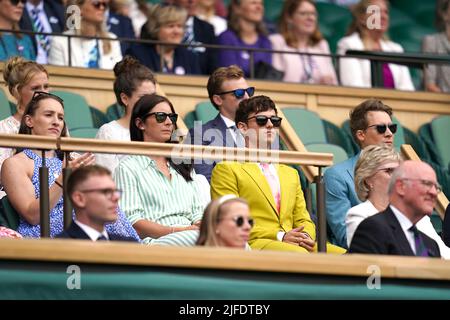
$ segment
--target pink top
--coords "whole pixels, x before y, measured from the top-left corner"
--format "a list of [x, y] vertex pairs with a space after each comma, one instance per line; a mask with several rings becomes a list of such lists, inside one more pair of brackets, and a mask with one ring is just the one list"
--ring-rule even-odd
[[[313, 83], [318, 84], [323, 84], [323, 77], [331, 77], [329, 84], [337, 85], [338, 84], [336, 75], [331, 58], [327, 57], [292, 54], [273, 54], [272, 63], [275, 68], [285, 73], [283, 80], [287, 82]], [[321, 40], [317, 45], [300, 50], [287, 45], [281, 34], [274, 34], [269, 36], [273, 50], [296, 52], [302, 52], [328, 54], [330, 53], [329, 46], [325, 39]]]

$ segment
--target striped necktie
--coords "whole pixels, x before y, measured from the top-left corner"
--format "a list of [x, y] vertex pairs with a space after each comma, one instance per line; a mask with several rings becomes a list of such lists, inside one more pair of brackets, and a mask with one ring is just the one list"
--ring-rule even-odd
[[[31, 10], [32, 15], [33, 29], [34, 31], [39, 32], [45, 32], [43, 25], [39, 17], [39, 13], [42, 11], [38, 8], [36, 8]], [[38, 45], [47, 53], [49, 52], [50, 48], [50, 39], [48, 35], [37, 34], [36, 37]]]
[[416, 256], [428, 257], [429, 256], [427, 247], [426, 247], [422, 237], [415, 225], [413, 225], [409, 230], [413, 232], [416, 250]]
[[98, 47], [98, 43], [95, 43], [97, 44], [93, 46], [89, 53], [89, 59], [87, 67], [90, 68], [99, 68], [99, 56]]

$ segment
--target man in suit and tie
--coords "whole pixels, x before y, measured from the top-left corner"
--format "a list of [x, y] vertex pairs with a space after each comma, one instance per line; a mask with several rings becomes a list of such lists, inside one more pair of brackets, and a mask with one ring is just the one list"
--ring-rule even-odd
[[[288, 251], [303, 253], [317, 251], [315, 239], [316, 234], [315, 227], [306, 208], [305, 201], [301, 188], [298, 174], [296, 170], [284, 164], [241, 162], [222, 162], [217, 164], [212, 173], [211, 184], [211, 193], [213, 200], [227, 194], [234, 194], [245, 199], [249, 202], [252, 217], [254, 218], [255, 224], [250, 236], [249, 243], [253, 249], [265, 250]], [[245, 138], [245, 147], [263, 149], [276, 148], [279, 128], [282, 120], [277, 114], [276, 106], [270, 98], [265, 96], [256, 96], [240, 102], [236, 115], [236, 123]], [[327, 252], [342, 253], [346, 250], [328, 244]]]
[[83, 166], [77, 169], [69, 176], [67, 189], [68, 194], [75, 211], [75, 220], [71, 223], [70, 227], [55, 237], [62, 238], [83, 239], [95, 241], [103, 240], [126, 241], [137, 241], [134, 239], [108, 233], [105, 228], [105, 224], [114, 222], [117, 218], [117, 209], [121, 191], [117, 189], [109, 170], [103, 167], [97, 165]]
[[[189, 131], [189, 135], [186, 139], [186, 143], [208, 146], [231, 147], [244, 147], [244, 143], [243, 138], [237, 128], [234, 120], [239, 103], [240, 102], [254, 95], [255, 88], [248, 85], [244, 77], [244, 72], [236, 65], [219, 68], [212, 73], [208, 80], [207, 89], [209, 98], [214, 107], [220, 112], [216, 117], [205, 124], [201, 125], [197, 122]], [[205, 159], [200, 163], [194, 162], [194, 166], [196, 173], [204, 175], [210, 182], [212, 170], [217, 163], [216, 161]]]
[[437, 243], [416, 228], [415, 224], [426, 215], [432, 214], [438, 194], [441, 190], [434, 171], [430, 165], [420, 161], [404, 161], [393, 173], [389, 185], [390, 204], [386, 210], [364, 220], [360, 223], [350, 244], [349, 253], [360, 253], [430, 257], [440, 257], [440, 251]]
[[[126, 16], [113, 12], [109, 9], [110, 0], [103, 0], [108, 6], [106, 11], [105, 9], [105, 19], [107, 23], [107, 27], [108, 31], [114, 34], [119, 38], [126, 38], [135, 39], [135, 34], [132, 22], [130, 18]], [[131, 46], [131, 42], [121, 41], [121, 50], [123, 57]]]
[[[325, 171], [324, 176], [326, 199], [326, 205], [327, 221], [330, 233], [329, 236], [331, 242], [342, 247], [347, 248], [345, 217], [350, 208], [360, 203], [355, 190], [354, 181], [354, 171], [360, 152], [354, 156], [342, 162], [331, 167]], [[392, 123], [392, 109], [381, 101], [376, 99], [370, 99], [361, 103], [350, 112], [350, 126], [353, 138], [357, 142], [361, 149], [365, 148], [366, 146], [384, 144], [393, 147], [394, 134], [397, 132], [397, 125]]]
[[[45, 0], [27, 0], [19, 25], [22, 30], [28, 30], [38, 32], [57, 33], [61, 33], [64, 31], [65, 19], [64, 7], [55, 1]], [[37, 53], [36, 60], [38, 63], [47, 64], [48, 52], [50, 48], [51, 37], [46, 35], [37, 35], [32, 39]]]

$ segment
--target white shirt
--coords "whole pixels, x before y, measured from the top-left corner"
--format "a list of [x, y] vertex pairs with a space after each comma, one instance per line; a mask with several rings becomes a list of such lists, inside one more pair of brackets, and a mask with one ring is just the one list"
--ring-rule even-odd
[[[27, 1], [25, 5], [32, 24], [33, 25], [33, 16], [32, 10], [37, 9], [39, 10], [38, 17], [38, 18], [41, 23], [43, 28], [43, 32], [46, 32], [51, 33], [52, 31], [51, 27], [44, 10], [44, 5], [42, 0], [37, 6], [32, 5], [31, 3]], [[39, 43], [39, 41], [37, 41], [37, 51], [36, 62], [40, 63], [41, 64], [47, 64], [47, 52], [43, 49]]]
[[221, 114], [220, 115], [220, 116], [223, 120], [224, 121], [226, 126], [230, 132], [237, 146], [237, 136], [236, 131], [231, 127], [236, 127], [236, 123], [232, 120], [226, 117]]
[[414, 253], [416, 253], [416, 249], [414, 237], [413, 231], [409, 230], [413, 225], [413, 223], [404, 215], [396, 208], [392, 205], [390, 205], [390, 207], [399, 222], [400, 225]]
[[105, 227], [101, 233], [96, 230], [93, 228], [76, 220], [73, 221], [89, 236], [89, 238], [93, 241], [97, 241], [97, 240], [100, 236], [104, 236], [105, 238], [109, 240], [109, 237], [107, 233]]

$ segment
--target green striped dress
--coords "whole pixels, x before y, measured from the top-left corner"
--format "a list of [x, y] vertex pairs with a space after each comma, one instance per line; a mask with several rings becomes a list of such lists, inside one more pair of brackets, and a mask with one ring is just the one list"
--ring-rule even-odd
[[[202, 191], [199, 184], [194, 181], [188, 182], [172, 167], [168, 164], [171, 180], [167, 179], [158, 169], [155, 161], [147, 156], [131, 155], [121, 161], [115, 171], [114, 178], [118, 188], [123, 190], [123, 194], [119, 202], [119, 206], [125, 213], [132, 225], [143, 218], [165, 226], [177, 227], [188, 226], [201, 219], [206, 204], [201, 195]], [[194, 245], [198, 236], [198, 230], [190, 230], [188, 231], [177, 232], [155, 239], [148, 237], [142, 241], [148, 244], [188, 246]], [[195, 171], [192, 175], [196, 181]]]

